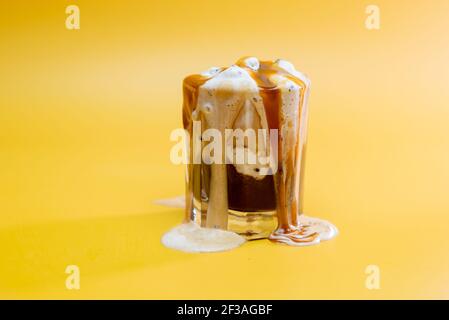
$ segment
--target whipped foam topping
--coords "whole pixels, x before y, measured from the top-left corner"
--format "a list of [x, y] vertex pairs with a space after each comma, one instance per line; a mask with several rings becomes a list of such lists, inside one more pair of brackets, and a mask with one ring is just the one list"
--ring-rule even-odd
[[[268, 81], [273, 81], [274, 85], [278, 84], [277, 81], [269, 78], [276, 75], [284, 77], [292, 77], [304, 82], [307, 86], [310, 85], [310, 80], [305, 75], [295, 68], [291, 62], [283, 59], [278, 59], [274, 61], [261, 61], [255, 57], [245, 57], [240, 59], [233, 65], [227, 68], [213, 67], [200, 73], [199, 75], [206, 78], [212, 78], [225, 71], [232, 69], [221, 79], [227, 78], [231, 78], [235, 79], [241, 77], [248, 77], [242, 70], [243, 69], [252, 73], [249, 75], [255, 79], [260, 87], [265, 87], [260, 85], [261, 81], [256, 80], [266, 76]], [[236, 67], [240, 67], [240, 69], [236, 69]]]
[[[291, 146], [296, 143], [297, 134], [299, 105], [302, 91], [304, 91], [302, 97], [307, 100], [308, 90], [310, 82], [306, 76], [297, 70], [291, 62], [281, 59], [273, 61], [261, 61], [255, 57], [245, 57], [238, 60], [235, 65], [225, 68], [214, 67], [201, 73], [201, 76], [206, 77], [205, 81], [199, 88], [198, 103], [193, 113], [197, 114], [203, 112], [210, 127], [216, 127], [220, 121], [227, 128], [239, 128], [243, 129], [250, 128], [257, 128], [268, 129], [269, 125], [261, 90], [268, 88], [277, 88], [280, 92], [279, 102], [281, 106], [281, 112], [278, 126], [280, 130], [279, 134], [283, 137], [293, 137], [293, 140], [285, 138]], [[257, 178], [261, 176], [260, 172], [268, 172], [262, 165], [259, 169], [263, 171], [256, 171], [252, 168], [246, 168], [242, 165], [235, 167], [239, 173]], [[286, 160], [286, 153], [290, 148], [286, 144], [282, 149], [284, 153], [282, 158]], [[307, 119], [306, 108], [303, 108], [303, 119]], [[306, 125], [301, 127], [301, 133], [305, 135]], [[244, 152], [257, 153], [257, 149]], [[264, 148], [259, 152], [265, 152]], [[308, 102], [303, 100], [304, 105]], [[214, 116], [216, 121], [211, 120]], [[216, 109], [226, 109], [221, 111]]]

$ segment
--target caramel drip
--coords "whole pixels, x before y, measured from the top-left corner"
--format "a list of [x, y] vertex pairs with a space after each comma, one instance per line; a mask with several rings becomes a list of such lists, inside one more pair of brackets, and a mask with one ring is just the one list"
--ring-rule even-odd
[[192, 114], [197, 104], [198, 94], [198, 90], [200, 86], [206, 82], [209, 78], [199, 75], [192, 75], [185, 78], [183, 82], [183, 123], [184, 129], [188, 131], [190, 135], [192, 132], [192, 126], [191, 128], [193, 122], [192, 118]]
[[280, 122], [279, 115], [280, 117], [281, 99], [281, 94], [279, 88], [274, 88], [270, 89], [260, 89], [260, 95], [263, 99], [263, 103], [269, 129], [280, 129]]
[[[302, 80], [295, 78], [296, 82], [300, 87], [300, 96], [298, 108], [299, 109], [295, 134], [296, 138], [296, 142], [294, 148], [290, 147], [287, 151], [285, 162], [285, 167], [281, 166], [284, 162], [280, 158], [279, 162], [280, 166], [275, 178], [277, 188], [276, 188], [278, 203], [277, 213], [278, 217], [278, 227], [270, 236], [270, 240], [287, 244], [296, 243], [306, 243], [316, 241], [320, 234], [314, 233], [309, 233], [306, 226], [301, 225], [298, 218], [302, 207], [303, 174], [304, 168], [304, 141], [305, 137], [300, 136], [301, 131], [306, 124], [306, 119], [303, 119], [305, 104], [305, 99], [308, 88]], [[279, 154], [282, 155], [284, 144], [284, 138], [288, 146], [294, 137], [287, 136], [279, 139]]]
[[[193, 120], [192, 116], [197, 104], [199, 87], [206, 82], [209, 78], [199, 75], [192, 75], [184, 79], [183, 84], [183, 102], [182, 117], [184, 129], [188, 132], [190, 137], [193, 135]], [[198, 181], [198, 174], [200, 168], [198, 164], [193, 164], [193, 155], [190, 151], [190, 157], [188, 165], [187, 163], [186, 178], [185, 195], [186, 201], [184, 221], [186, 223], [194, 219], [193, 214], [193, 207], [194, 195], [199, 187], [194, 185], [194, 181]], [[189, 149], [193, 151], [193, 146], [190, 144]], [[192, 138], [191, 140], [189, 143], [191, 144]]]

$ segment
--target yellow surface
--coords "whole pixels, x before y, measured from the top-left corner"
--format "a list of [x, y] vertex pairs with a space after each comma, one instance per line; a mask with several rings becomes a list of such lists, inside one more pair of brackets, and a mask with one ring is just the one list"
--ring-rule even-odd
[[[2, 1], [0, 13], [0, 298], [440, 298], [449, 298], [449, 61], [449, 1], [375, 1], [381, 11], [381, 30], [369, 31], [364, 27], [366, 1], [145, 1], [75, 1], [81, 9], [81, 30], [65, 30], [65, 1]], [[183, 194], [183, 168], [169, 162], [169, 131], [181, 125], [181, 78], [214, 65], [226, 66], [245, 54], [267, 59], [281, 57], [291, 60], [312, 79], [310, 123], [306, 179], [305, 212], [333, 221], [342, 231], [336, 240], [307, 248], [291, 248], [263, 241], [251, 242], [232, 252], [199, 255], [176, 252], [162, 247], [158, 240], [163, 232], [180, 221], [183, 211], [152, 205], [152, 200]], [[74, 264], [81, 270], [81, 290], [66, 290], [65, 267]], [[378, 264], [381, 273], [380, 290], [367, 290], [365, 267]]]

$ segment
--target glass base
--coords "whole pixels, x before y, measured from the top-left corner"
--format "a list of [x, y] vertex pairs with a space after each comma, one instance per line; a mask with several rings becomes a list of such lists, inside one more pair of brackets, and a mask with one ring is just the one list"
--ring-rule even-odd
[[[229, 209], [228, 212], [228, 230], [236, 233], [244, 237], [248, 240], [264, 239], [269, 237], [269, 236], [277, 226], [277, 216], [275, 210], [268, 211], [246, 212]], [[191, 221], [202, 227], [206, 227], [207, 207], [202, 211], [194, 207], [191, 217]]]
[[268, 237], [277, 226], [277, 220], [276, 211], [249, 212], [245, 212], [233, 210], [229, 210], [228, 221], [228, 230], [232, 231], [244, 237], [248, 240], [252, 240], [268, 238]]

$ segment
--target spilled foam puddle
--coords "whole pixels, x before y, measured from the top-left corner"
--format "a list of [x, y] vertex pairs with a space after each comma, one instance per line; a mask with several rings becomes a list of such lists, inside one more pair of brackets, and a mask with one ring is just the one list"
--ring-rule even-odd
[[176, 226], [163, 235], [161, 241], [166, 247], [179, 250], [186, 252], [215, 252], [231, 250], [240, 246], [246, 241], [245, 238], [233, 232], [217, 229], [199, 227], [193, 221]]

